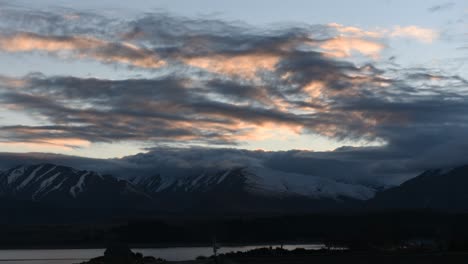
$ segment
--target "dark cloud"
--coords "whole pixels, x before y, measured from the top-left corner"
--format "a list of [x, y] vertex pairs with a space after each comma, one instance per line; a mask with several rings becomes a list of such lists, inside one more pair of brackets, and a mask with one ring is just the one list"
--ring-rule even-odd
[[[261, 151], [251, 151], [236, 149], [181, 148], [157, 148], [148, 152], [126, 157], [119, 159], [99, 159], [85, 158], [62, 155], [38, 153], [22, 154], [0, 153], [0, 169], [6, 169], [21, 164], [33, 164], [47, 162], [107, 173], [126, 178], [141, 177], [162, 173], [169, 174], [173, 177], [192, 175], [208, 170], [222, 170], [240, 167], [255, 168], [266, 168], [282, 172], [296, 173], [329, 178], [343, 182], [379, 186], [389, 184], [384, 179], [376, 177], [366, 164], [362, 160], [356, 161], [337, 154], [302, 151], [269, 152]], [[348, 171], [344, 175], [343, 171]]]
[[[71, 77], [30, 75], [14, 83], [24, 83], [16, 88], [5, 82], [2, 102], [6, 107], [23, 109], [27, 113], [41, 116], [54, 126], [60, 127], [51, 134], [39, 127], [5, 127], [3, 134], [5, 138], [28, 139], [51, 137], [79, 138], [93, 142], [107, 142], [131, 140], [165, 143], [173, 143], [181, 140], [215, 144], [236, 144], [256, 136], [257, 131], [265, 124], [278, 124], [296, 132], [324, 134], [328, 136], [345, 138], [343, 131], [347, 129], [332, 120], [342, 118], [341, 113], [331, 113], [327, 108], [333, 97], [378, 82], [388, 82], [377, 76], [384, 72], [371, 65], [359, 67], [349, 62], [334, 59], [317, 50], [316, 43], [321, 43], [332, 36], [326, 26], [302, 27], [271, 30], [248, 28], [240, 23], [236, 25], [216, 20], [198, 20], [175, 17], [164, 14], [150, 14], [126, 23], [120, 23], [118, 28], [112, 26], [116, 21], [95, 16], [91, 25], [84, 24], [73, 27], [67, 24], [79, 24], [80, 15], [87, 17], [91, 14], [77, 14], [72, 20], [62, 13], [57, 16], [25, 12], [25, 19], [59, 27], [62, 35], [57, 36], [55, 32], [35, 30], [40, 33], [9, 33], [3, 41], [7, 51], [11, 44], [27, 44], [11, 47], [15, 51], [30, 51], [39, 47], [48, 52], [61, 52], [69, 49], [81, 56], [95, 57], [104, 62], [123, 61], [134, 66], [146, 62], [146, 58], [160, 57], [167, 62], [166, 73], [157, 78], [118, 80], [84, 79]], [[100, 18], [113, 37], [87, 29], [95, 26]], [[307, 87], [316, 83], [320, 85], [317, 97], [312, 99]], [[22, 30], [32, 25], [14, 25]], [[352, 137], [361, 137], [359, 133], [351, 130]], [[126, 41], [115, 45], [117, 38]], [[85, 37], [79, 34], [83, 31], [89, 32]], [[335, 131], [324, 131], [333, 126]], [[316, 39], [309, 37], [313, 33]]]
[[[123, 160], [142, 168], [135, 173], [149, 173], [160, 164], [167, 162], [168, 169], [180, 166], [194, 167], [201, 169], [205, 166], [266, 166], [275, 170], [312, 175], [326, 175], [344, 181], [380, 185], [398, 183], [428, 168], [454, 166], [465, 163], [468, 154], [466, 136], [468, 130], [466, 113], [468, 109], [465, 81], [458, 76], [445, 76], [438, 74], [435, 81], [452, 86], [441, 86], [432, 83], [436, 74], [427, 71], [423, 75], [420, 69], [412, 69], [400, 79], [385, 80], [385, 87], [374, 87], [367, 82], [340, 87], [325, 87], [322, 92], [324, 97], [313, 97], [319, 106], [314, 107], [307, 105], [310, 97], [301, 98], [302, 90], [289, 87], [299, 81], [290, 80], [274, 81], [279, 85], [259, 86], [225, 80], [195, 81], [174, 78], [122, 80], [118, 81], [64, 77], [34, 76], [21, 80], [28, 84], [21, 88], [11, 87], [3, 91], [2, 102], [45, 117], [55, 125], [45, 126], [3, 126], [1, 132], [3, 140], [15, 142], [36, 142], [46, 138], [78, 138], [96, 142], [107, 142], [131, 140], [159, 143], [180, 143], [182, 137], [187, 142], [201, 142], [211, 144], [241, 143], [243, 133], [249, 133], [249, 124], [262, 126], [264, 122], [302, 126], [311, 133], [319, 133], [330, 137], [354, 139], [366, 137], [370, 139], [382, 139], [386, 144], [380, 147], [341, 148], [331, 152], [290, 151], [286, 152], [256, 152], [228, 149], [157, 149], [149, 153], [127, 158]], [[291, 106], [291, 110], [270, 107], [267, 100], [281, 99]], [[296, 109], [302, 105], [307, 109], [314, 109], [314, 113], [303, 113]], [[345, 64], [347, 70], [359, 69]]]
[[448, 3], [438, 4], [440, 5], [435, 5], [429, 8], [428, 9], [429, 12], [437, 12], [442, 11], [453, 8], [455, 5], [455, 3], [451, 2], [446, 2]]
[[427, 169], [440, 168], [447, 168], [466, 163], [467, 151], [467, 143], [456, 145], [452, 144], [447, 146], [438, 144], [430, 146], [416, 156], [412, 153], [407, 153], [405, 148], [399, 147], [344, 147], [334, 151], [324, 152], [301, 151], [297, 150], [285, 151], [251, 151], [239, 149], [213, 148], [155, 148], [147, 152], [118, 159], [95, 159], [52, 154], [38, 153], [22, 154], [0, 153], [0, 170], [7, 169], [20, 164], [34, 164], [47, 162], [111, 174], [124, 178], [142, 177], [159, 174], [171, 177], [180, 177], [199, 174], [211, 170], [222, 170], [242, 167], [254, 169], [259, 168], [264, 168], [278, 172], [299, 174], [332, 179], [342, 183], [359, 184], [378, 188], [396, 185], [417, 175]]
[[78, 11], [69, 9], [62, 9], [54, 8], [46, 10], [40, 10], [27, 8], [13, 5], [10, 3], [0, 3], [0, 25], [3, 33], [18, 31], [35, 33], [41, 35], [53, 35], [60, 36], [73, 35], [104, 36], [111, 39], [116, 30], [122, 23], [120, 20], [89, 12]]
[[[340, 50], [341, 45], [352, 45], [344, 37], [336, 38], [335, 30], [323, 25], [268, 29], [210, 19], [192, 19], [161, 14], [147, 14], [142, 17], [125, 21], [87, 13], [79, 13], [66, 10], [51, 13], [8, 9], [1, 11], [0, 27], [6, 30], [0, 40], [5, 52], [44, 52], [56, 56], [66, 54], [114, 64], [122, 63], [141, 68], [163, 61], [164, 65], [149, 67], [154, 77], [114, 80], [33, 74], [20, 78], [0, 77], [0, 107], [28, 114], [41, 120], [42, 125], [22, 124], [0, 127], [0, 136], [4, 144], [21, 142], [54, 144], [59, 140], [67, 147], [75, 147], [67, 139], [77, 139], [92, 142], [114, 142], [131, 141], [144, 142], [150, 146], [204, 144], [236, 145], [245, 143], [265, 133], [289, 132], [321, 135], [337, 140], [358, 140], [383, 142], [381, 147], [342, 148], [329, 152], [257, 152], [228, 149], [187, 149], [159, 148], [148, 153], [111, 161], [126, 168], [146, 168], [148, 172], [154, 171], [156, 164], [165, 164], [169, 167], [244, 166], [264, 166], [282, 171], [314, 175], [326, 175], [346, 182], [359, 181], [377, 185], [397, 183], [429, 167], [452, 166], [465, 161], [467, 140], [468, 82], [462, 77], [424, 68], [403, 68], [397, 65], [383, 66], [374, 61], [357, 64], [348, 59], [350, 46]], [[371, 45], [370, 51], [366, 49], [369, 40], [364, 38], [356, 52], [366, 56], [380, 49], [383, 45]], [[333, 50], [322, 47], [332, 40]]]

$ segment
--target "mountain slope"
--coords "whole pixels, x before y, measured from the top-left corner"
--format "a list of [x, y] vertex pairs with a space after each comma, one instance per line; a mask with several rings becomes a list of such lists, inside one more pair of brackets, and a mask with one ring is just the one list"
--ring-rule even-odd
[[322, 177], [282, 172], [260, 167], [239, 167], [228, 169], [217, 169], [187, 170], [180, 174], [170, 173], [158, 173], [150, 177], [137, 177], [131, 182], [89, 171], [82, 171], [69, 167], [46, 164], [28, 166], [19, 166], [0, 173], [0, 195], [17, 200], [38, 202], [44, 204], [72, 208], [138, 208], [156, 212], [185, 213], [232, 213], [243, 212], [256, 213], [279, 212], [306, 212], [338, 210], [352, 207], [355, 201], [368, 199], [374, 195], [374, 189], [365, 186], [343, 183]]
[[281, 172], [269, 169], [257, 167], [252, 167], [246, 168], [243, 167], [216, 171], [204, 171], [199, 174], [193, 174], [182, 177], [174, 177], [158, 175], [135, 180], [135, 183], [143, 188], [150, 193], [185, 192], [194, 194], [198, 193], [217, 192], [221, 193], [232, 191], [244, 192], [252, 194], [272, 197], [275, 196], [279, 197], [300, 196], [319, 199], [324, 198], [336, 199], [347, 198], [362, 200], [370, 199], [375, 193], [375, 189], [361, 185], [343, 183], [321, 177], [291, 173]]
[[9, 170], [0, 173], [0, 192], [3, 196], [10, 197], [17, 199], [34, 201], [69, 207], [126, 207], [139, 202], [149, 201], [150, 199], [145, 193], [140, 191], [127, 181], [119, 180], [111, 176], [105, 175], [104, 176], [94, 172], [77, 170], [70, 167], [60, 166], [49, 164], [38, 164], [40, 165], [22, 166], [18, 166]]
[[158, 174], [151, 177], [137, 179], [133, 182], [143, 189], [155, 199], [156, 208], [164, 208], [169, 211], [178, 210], [200, 212], [249, 212], [253, 213], [276, 212], [291, 212], [296, 211], [308, 212], [328, 210], [335, 210], [352, 206], [353, 201], [368, 199], [373, 196], [374, 190], [364, 186], [341, 183], [319, 177], [281, 172], [258, 167], [237, 167], [237, 168], [218, 170], [207, 170], [178, 177]]
[[387, 209], [426, 209], [442, 211], [447, 211], [468, 212], [468, 166], [463, 166], [448, 170], [442, 170], [440, 169], [427, 171], [416, 177], [396, 187], [380, 192], [373, 199], [368, 202], [371, 208], [377, 208], [382, 210]]

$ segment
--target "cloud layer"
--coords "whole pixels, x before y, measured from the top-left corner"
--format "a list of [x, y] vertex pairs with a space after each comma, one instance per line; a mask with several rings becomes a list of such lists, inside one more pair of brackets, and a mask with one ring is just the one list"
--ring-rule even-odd
[[[7, 8], [0, 11], [0, 50], [6, 53], [23, 54], [36, 53], [68, 60], [80, 59], [146, 70], [149, 75], [131, 79], [80, 78], [72, 76], [50, 76], [34, 73], [21, 77], [1, 76], [0, 81], [0, 108], [27, 114], [38, 119], [40, 124], [1, 125], [0, 131], [1, 144], [57, 145], [68, 148], [85, 147], [92, 143], [144, 142], [150, 146], [223, 145], [241, 145], [249, 141], [295, 134], [317, 134], [337, 140], [380, 142], [383, 146], [371, 148], [343, 148], [330, 153], [296, 152], [264, 154], [244, 152], [245, 157], [260, 155], [262, 163], [280, 164], [281, 157], [287, 160], [292, 156], [301, 162], [300, 170], [307, 170], [305, 163], [338, 165], [345, 170], [356, 167], [354, 175], [396, 175], [400, 179], [436, 160], [441, 167], [461, 162], [466, 143], [468, 100], [468, 82], [461, 77], [426, 68], [407, 68], [386, 64], [380, 56], [387, 47], [385, 39], [396, 37], [412, 38], [429, 44], [439, 36], [434, 30], [413, 26], [397, 26], [391, 29], [369, 30], [337, 24], [271, 28], [260, 28], [217, 20], [184, 18], [158, 13], [127, 20], [120, 20], [89, 13], [71, 12], [41, 12]], [[207, 156], [224, 153], [205, 150]], [[282, 170], [295, 170], [284, 162]]]

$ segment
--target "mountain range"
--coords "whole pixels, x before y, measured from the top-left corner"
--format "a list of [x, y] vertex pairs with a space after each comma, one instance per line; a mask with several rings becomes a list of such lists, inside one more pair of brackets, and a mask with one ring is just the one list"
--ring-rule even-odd
[[130, 176], [125, 179], [90, 171], [52, 164], [20, 165], [0, 173], [0, 207], [7, 205], [14, 208], [15, 203], [29, 203], [57, 208], [96, 209], [117, 209], [142, 210], [155, 212], [197, 214], [220, 213], [278, 213], [359, 210], [378, 210], [421, 209], [457, 211], [468, 211], [468, 193], [464, 190], [468, 183], [468, 165], [448, 170], [430, 170], [398, 186], [380, 191], [370, 186], [340, 182], [335, 180], [299, 174], [276, 171], [261, 167], [234, 167], [230, 169], [208, 169], [203, 171], [174, 176], [166, 173], [155, 173], [148, 176]]

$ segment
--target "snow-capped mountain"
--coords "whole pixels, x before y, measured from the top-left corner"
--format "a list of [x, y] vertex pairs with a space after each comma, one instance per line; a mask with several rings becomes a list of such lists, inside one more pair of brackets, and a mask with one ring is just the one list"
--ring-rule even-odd
[[195, 168], [191, 167], [180, 169], [155, 168], [150, 176], [134, 175], [126, 177], [129, 181], [91, 171], [79, 170], [69, 167], [50, 164], [39, 164], [27, 166], [18, 166], [0, 173], [0, 201], [9, 201], [5, 204], [15, 203], [12, 201], [31, 202], [69, 208], [123, 208], [142, 209], [146, 212], [189, 213], [231, 213], [312, 212], [328, 210], [334, 211], [346, 209], [364, 209], [365, 204], [371, 209], [428, 209], [462, 211], [468, 211], [468, 195], [465, 189], [468, 183], [468, 165], [448, 170], [430, 170], [396, 187], [377, 192], [374, 188], [363, 185], [347, 183], [324, 177], [279, 171], [260, 166], [234, 166], [230, 168]]
[[141, 176], [133, 177], [133, 181], [128, 181], [90, 171], [80, 170], [69, 167], [45, 164], [26, 166], [19, 166], [0, 173], [0, 195], [25, 201], [33, 201], [65, 207], [96, 208], [104, 208], [126, 207], [165, 212], [246, 212], [278, 212], [287, 210], [306, 211], [333, 209], [337, 206], [347, 206], [346, 202], [369, 199], [375, 194], [372, 188], [360, 185], [343, 183], [321, 177], [276, 171], [262, 167], [234, 167], [230, 169], [216, 169], [186, 170], [181, 173], [170, 173], [166, 170], [147, 177]]
[[231, 169], [233, 170], [210, 171], [206, 171], [199, 174], [191, 174], [181, 177], [174, 177], [170, 175], [165, 175], [157, 174], [153, 176], [140, 178], [135, 178], [134, 183], [139, 186], [149, 193], [154, 193], [152, 194], [161, 193], [175, 192], [184, 193], [204, 193], [216, 190], [224, 187], [229, 188], [232, 190], [237, 189], [243, 189], [245, 182], [245, 176], [242, 169]]
[[0, 193], [4, 196], [13, 197], [17, 199], [51, 203], [69, 206], [98, 206], [127, 205], [129, 202], [137, 200], [146, 200], [150, 199], [146, 194], [138, 190], [130, 183], [126, 181], [120, 180], [108, 175], [102, 175], [98, 173], [90, 171], [82, 171], [69, 167], [61, 166], [50, 164], [38, 164], [40, 165], [19, 166], [0, 173]]
[[197, 213], [201, 212], [208, 213], [236, 213], [301, 212], [330, 211], [350, 208], [355, 205], [356, 201], [368, 199], [372, 197], [375, 191], [370, 187], [348, 184], [313, 176], [282, 172], [259, 167], [238, 167], [230, 169], [206, 169], [192, 173], [177, 176], [158, 173], [153, 176], [135, 179], [133, 183], [143, 189], [154, 198], [155, 208], [163, 208], [167, 211], [175, 212], [179, 211]]
[[134, 180], [135, 184], [141, 187], [150, 193], [175, 192], [200, 193], [205, 193], [219, 191], [242, 191], [250, 194], [268, 197], [277, 197], [300, 196], [317, 199], [327, 198], [331, 199], [350, 198], [360, 200], [366, 200], [373, 197], [375, 190], [369, 187], [363, 185], [342, 183], [334, 180], [321, 177], [292, 173], [282, 172], [260, 167], [250, 167], [246, 168], [236, 168], [217, 171], [210, 170], [204, 171], [200, 174], [186, 175], [182, 177], [172, 177], [169, 175], [158, 175]]

